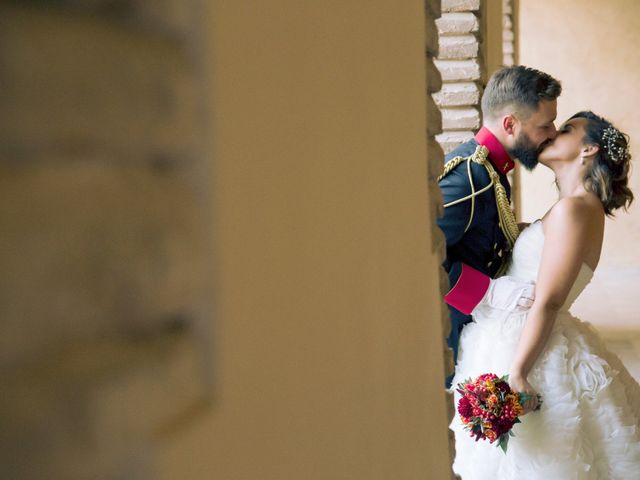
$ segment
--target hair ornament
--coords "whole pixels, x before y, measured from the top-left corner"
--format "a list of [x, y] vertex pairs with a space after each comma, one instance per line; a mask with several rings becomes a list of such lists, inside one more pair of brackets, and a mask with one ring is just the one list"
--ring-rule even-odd
[[626, 137], [616, 128], [610, 125], [604, 131], [602, 136], [603, 146], [611, 160], [617, 163], [626, 159], [629, 155]]

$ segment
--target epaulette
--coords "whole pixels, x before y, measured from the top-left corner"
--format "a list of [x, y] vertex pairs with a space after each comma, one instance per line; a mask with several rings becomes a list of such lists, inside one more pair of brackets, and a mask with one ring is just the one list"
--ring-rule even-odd
[[[489, 150], [484, 145], [478, 145], [472, 155], [466, 157], [462, 156], [454, 157], [445, 164], [443, 172], [438, 178], [438, 182], [452, 171], [463, 162], [467, 161], [467, 171], [471, 189], [471, 194], [464, 197], [445, 204], [444, 208], [452, 206], [468, 200], [471, 200], [471, 211], [469, 220], [464, 231], [466, 232], [470, 226], [474, 217], [475, 203], [475, 197], [493, 187], [495, 194], [497, 208], [499, 216], [499, 225], [505, 236], [511, 248], [512, 248], [519, 233], [519, 229], [505, 189], [500, 181], [500, 177], [491, 163], [488, 159]], [[488, 172], [490, 179], [490, 183], [476, 192], [471, 169], [471, 162], [482, 165]]]

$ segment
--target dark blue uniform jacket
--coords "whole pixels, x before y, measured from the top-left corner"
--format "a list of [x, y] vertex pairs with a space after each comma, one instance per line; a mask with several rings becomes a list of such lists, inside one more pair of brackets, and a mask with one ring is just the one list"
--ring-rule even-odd
[[[493, 278], [495, 277], [503, 262], [509, 260], [508, 241], [499, 226], [499, 218], [494, 189], [490, 188], [475, 197], [475, 205], [473, 217], [469, 226], [466, 230], [471, 214], [471, 199], [443, 209], [443, 215], [436, 221], [446, 237], [446, 258], [442, 266], [448, 272], [451, 289], [456, 283], [464, 263]], [[472, 191], [466, 161], [460, 164], [439, 182], [445, 204], [470, 195]], [[449, 306], [451, 318], [451, 330], [447, 341], [454, 353], [454, 361], [457, 361], [459, 336], [464, 325], [471, 321], [471, 317]], [[490, 177], [485, 167], [471, 161], [471, 172], [476, 192], [490, 184]], [[445, 157], [445, 162], [457, 156], [467, 157], [472, 155], [479, 144], [475, 138], [456, 148]], [[506, 176], [500, 170], [496, 169], [505, 188], [510, 199], [510, 186]], [[447, 380], [447, 388], [450, 387], [451, 376]], [[491, 151], [488, 158], [491, 160]]]

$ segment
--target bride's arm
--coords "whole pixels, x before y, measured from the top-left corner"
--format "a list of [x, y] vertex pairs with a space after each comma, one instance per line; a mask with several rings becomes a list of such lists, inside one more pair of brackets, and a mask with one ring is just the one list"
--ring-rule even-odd
[[[545, 238], [541, 262], [537, 279], [535, 299], [524, 326], [510, 371], [510, 382], [524, 384], [532, 367], [545, 346], [558, 312], [566, 300], [579, 272], [585, 257], [586, 250], [587, 226], [585, 220], [588, 216], [587, 208], [579, 199], [567, 198], [560, 201], [552, 208], [544, 222]], [[528, 406], [534, 409], [536, 401]]]

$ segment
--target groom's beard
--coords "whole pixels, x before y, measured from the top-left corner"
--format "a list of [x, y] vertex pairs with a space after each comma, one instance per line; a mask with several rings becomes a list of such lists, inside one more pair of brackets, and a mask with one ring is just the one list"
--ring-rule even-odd
[[538, 155], [546, 145], [546, 141], [539, 148], [526, 134], [522, 133], [516, 140], [514, 147], [508, 151], [512, 158], [517, 158], [524, 168], [530, 171], [534, 169], [538, 164]]

